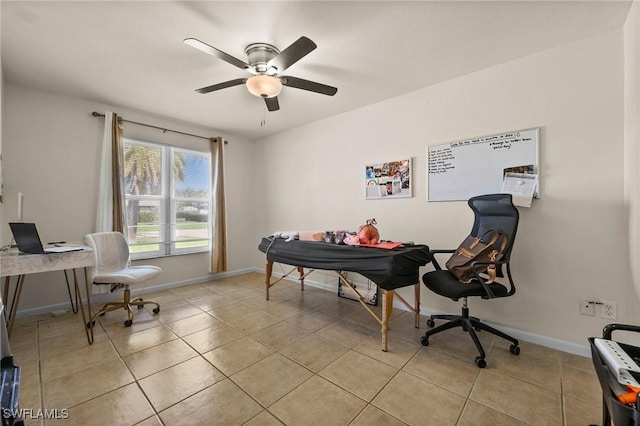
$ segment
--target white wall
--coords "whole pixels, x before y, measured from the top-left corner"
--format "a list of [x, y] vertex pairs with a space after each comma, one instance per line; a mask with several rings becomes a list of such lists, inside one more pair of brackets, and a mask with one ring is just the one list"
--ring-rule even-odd
[[[630, 292], [630, 260], [624, 251], [628, 238], [624, 199], [624, 157], [623, 30], [618, 29], [523, 58], [261, 140], [256, 145], [256, 170], [266, 184], [258, 191], [256, 202], [264, 207], [256, 218], [258, 237], [279, 230], [354, 229], [368, 218], [375, 217], [383, 239], [420, 241], [434, 248], [454, 248], [470, 230], [473, 217], [465, 202], [426, 202], [426, 146], [449, 141], [523, 128], [540, 127], [542, 196], [530, 209], [521, 208], [521, 222], [512, 258], [517, 294], [508, 300], [470, 301], [471, 312], [488, 321], [533, 334], [585, 346], [588, 337], [600, 334], [606, 319], [578, 315], [578, 301], [581, 297], [617, 301], [619, 319], [624, 323], [640, 306], [640, 300]], [[413, 172], [414, 197], [407, 199], [364, 201], [364, 164], [407, 157], [414, 157]], [[422, 299], [425, 310], [459, 312], [459, 305], [423, 290]], [[263, 255], [255, 253], [255, 267], [264, 268]], [[413, 297], [406, 288], [403, 292], [411, 301]]]
[[[625, 107], [624, 123], [625, 157], [625, 196], [628, 208], [628, 217], [630, 238], [629, 251], [631, 262], [632, 279], [635, 285], [635, 292], [640, 298], [640, 160], [640, 2], [634, 1], [624, 28], [625, 62], [625, 97], [624, 101]], [[630, 311], [630, 319], [633, 323], [640, 324], [640, 309]], [[628, 298], [633, 299], [634, 293], [630, 288]]]
[[[3, 235], [10, 236], [7, 222], [15, 220], [18, 191], [24, 194], [24, 220], [36, 222], [43, 241], [82, 241], [82, 236], [95, 230], [99, 155], [105, 119], [91, 117], [92, 110], [104, 113], [107, 109], [118, 112], [126, 119], [205, 136], [222, 136], [230, 142], [225, 148], [228, 213], [250, 211], [252, 206], [252, 142], [230, 135], [220, 135], [216, 130], [197, 127], [159, 117], [60, 95], [5, 82], [4, 136], [5, 216], [2, 221]], [[21, 312], [68, 302], [62, 272], [27, 276], [20, 305]], [[155, 264], [163, 268], [163, 274], [149, 282], [146, 286], [193, 281], [208, 276], [208, 255], [203, 253], [148, 260], [137, 262]], [[253, 236], [251, 218], [241, 214], [228, 214], [228, 267], [230, 271], [239, 270], [252, 266], [245, 256], [246, 244]], [[125, 123], [125, 136], [168, 143], [205, 151], [209, 150], [207, 141]]]

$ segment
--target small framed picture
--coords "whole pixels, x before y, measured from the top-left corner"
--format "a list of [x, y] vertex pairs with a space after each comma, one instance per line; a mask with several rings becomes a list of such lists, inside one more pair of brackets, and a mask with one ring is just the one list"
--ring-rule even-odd
[[365, 166], [365, 193], [366, 199], [381, 199], [404, 198], [412, 196], [411, 175], [411, 158], [401, 160], [370, 164]]

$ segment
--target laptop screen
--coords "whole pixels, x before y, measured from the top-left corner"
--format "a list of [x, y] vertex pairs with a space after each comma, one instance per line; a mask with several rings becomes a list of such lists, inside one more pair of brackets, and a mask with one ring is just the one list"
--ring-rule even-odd
[[34, 223], [9, 223], [12, 232], [17, 245], [20, 252], [34, 254], [43, 254], [44, 250], [35, 225]]

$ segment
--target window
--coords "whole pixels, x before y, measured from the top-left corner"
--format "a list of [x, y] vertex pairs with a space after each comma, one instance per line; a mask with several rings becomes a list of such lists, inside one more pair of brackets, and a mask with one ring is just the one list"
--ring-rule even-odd
[[128, 235], [132, 258], [148, 257], [207, 251], [209, 247], [210, 235], [210, 154], [171, 146], [124, 138], [124, 172], [125, 196], [128, 226]]

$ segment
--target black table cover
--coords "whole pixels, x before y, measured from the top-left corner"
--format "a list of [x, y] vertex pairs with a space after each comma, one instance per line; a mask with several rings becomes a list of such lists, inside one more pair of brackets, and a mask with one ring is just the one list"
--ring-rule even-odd
[[295, 240], [287, 242], [282, 238], [263, 238], [258, 247], [261, 252], [265, 253], [268, 261], [314, 269], [356, 272], [371, 280], [384, 290], [390, 290], [419, 283], [419, 267], [430, 263], [429, 247], [425, 245], [411, 245], [403, 246], [393, 249], [383, 249], [357, 246], [343, 245], [312, 241], [303, 241]]

